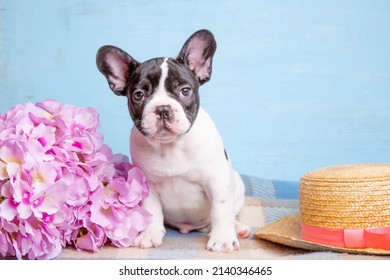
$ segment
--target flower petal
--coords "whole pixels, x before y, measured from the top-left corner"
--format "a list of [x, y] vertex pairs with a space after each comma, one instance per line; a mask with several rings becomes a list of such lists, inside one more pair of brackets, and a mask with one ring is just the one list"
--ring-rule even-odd
[[5, 199], [0, 205], [0, 216], [7, 220], [8, 221], [12, 221], [15, 217], [17, 214], [17, 205], [10, 199]]

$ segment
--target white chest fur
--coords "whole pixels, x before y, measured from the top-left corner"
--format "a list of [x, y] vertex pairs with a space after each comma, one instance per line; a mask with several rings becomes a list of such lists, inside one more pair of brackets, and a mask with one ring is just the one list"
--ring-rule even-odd
[[179, 228], [184, 224], [191, 224], [194, 229], [206, 226], [210, 222], [211, 197], [209, 186], [214, 177], [222, 177], [231, 178], [231, 170], [230, 163], [225, 159], [223, 143], [212, 120], [204, 110], [200, 109], [196, 120], [190, 131], [174, 141], [166, 144], [162, 144], [146, 138], [134, 128], [131, 137], [131, 153], [133, 163], [143, 170], [154, 193], [160, 199], [165, 220], [169, 224]]
[[[221, 138], [218, 133], [212, 120], [204, 110], [200, 109], [197, 118], [190, 131], [183, 135], [179, 136], [176, 140], [169, 143], [161, 143], [145, 137], [134, 127], [131, 134], [130, 149], [133, 162], [147, 174], [151, 183], [158, 183], [161, 181], [178, 176], [184, 176], [191, 180], [192, 174], [197, 176], [211, 164], [222, 164], [222, 168], [227, 162], [224, 153], [224, 148]], [[200, 177], [192, 178], [198, 181]]]

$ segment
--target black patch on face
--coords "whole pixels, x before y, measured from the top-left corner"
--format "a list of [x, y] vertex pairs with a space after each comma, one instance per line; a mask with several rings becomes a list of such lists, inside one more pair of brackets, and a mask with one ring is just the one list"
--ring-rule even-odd
[[[139, 65], [135, 70], [129, 79], [129, 81], [126, 89], [128, 100], [128, 107], [130, 115], [133, 120], [135, 126], [143, 133], [141, 125], [142, 117], [145, 105], [152, 97], [159, 84], [160, 78], [162, 73], [161, 66], [164, 59], [162, 58], [155, 58], [147, 61]], [[144, 93], [144, 97], [142, 101], [137, 101], [135, 94], [138, 92], [136, 91]]]
[[[180, 62], [175, 59], [167, 59], [168, 69], [168, 73], [167, 78], [165, 82], [165, 87], [171, 97], [181, 104], [188, 119], [192, 125], [196, 118], [197, 114], [199, 110], [199, 85], [198, 81], [196, 77], [184, 64]], [[186, 97], [182, 96], [181, 91], [185, 88], [190, 88], [191, 91], [190, 96]]]

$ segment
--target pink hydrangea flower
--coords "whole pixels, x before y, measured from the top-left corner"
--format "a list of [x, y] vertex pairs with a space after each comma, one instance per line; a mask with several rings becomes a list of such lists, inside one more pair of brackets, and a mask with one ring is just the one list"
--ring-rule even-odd
[[142, 201], [149, 195], [149, 188], [142, 172], [131, 164], [125, 155], [114, 155], [109, 147], [103, 143], [103, 136], [98, 130], [99, 123], [97, 111], [92, 108], [78, 107], [71, 105], [64, 105], [52, 99], [34, 104], [18, 105], [0, 116], [0, 256], [35, 259], [54, 259], [65, 245], [74, 245], [76, 249], [96, 252], [109, 241], [116, 247], [130, 247], [134, 239], [151, 221], [151, 216], [142, 206]]

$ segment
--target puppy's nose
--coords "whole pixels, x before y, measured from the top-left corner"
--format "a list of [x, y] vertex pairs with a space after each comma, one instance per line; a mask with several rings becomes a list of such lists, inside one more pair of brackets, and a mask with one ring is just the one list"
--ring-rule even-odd
[[162, 120], [168, 121], [169, 120], [172, 118], [172, 110], [170, 105], [160, 105], [162, 106], [157, 106], [155, 110], [156, 115], [158, 115], [161, 119]]

